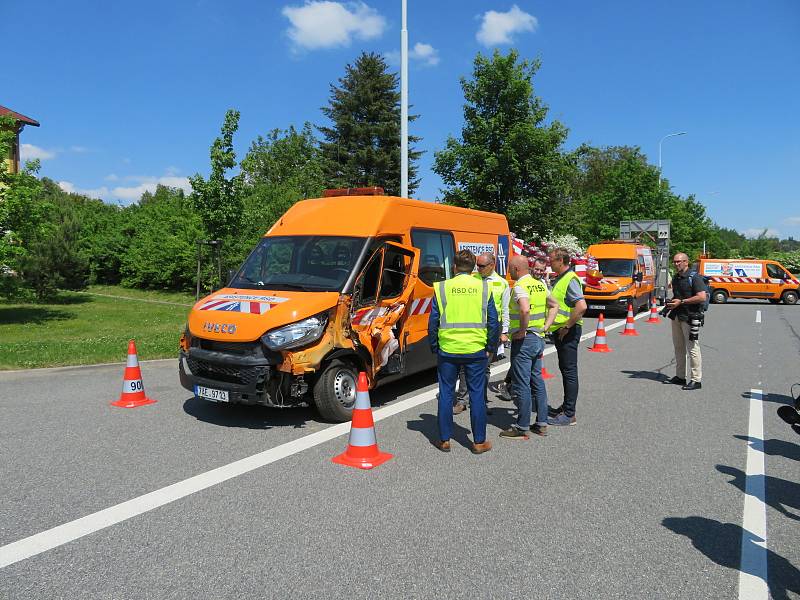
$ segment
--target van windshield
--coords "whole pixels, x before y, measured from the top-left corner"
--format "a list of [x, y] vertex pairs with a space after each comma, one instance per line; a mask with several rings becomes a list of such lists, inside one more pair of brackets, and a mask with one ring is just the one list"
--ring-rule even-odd
[[625, 259], [598, 259], [598, 267], [604, 277], [633, 277], [633, 272], [634, 264], [633, 260]]
[[262, 238], [231, 282], [230, 287], [253, 289], [316, 291], [341, 291], [356, 262], [367, 238], [330, 236], [275, 236]]

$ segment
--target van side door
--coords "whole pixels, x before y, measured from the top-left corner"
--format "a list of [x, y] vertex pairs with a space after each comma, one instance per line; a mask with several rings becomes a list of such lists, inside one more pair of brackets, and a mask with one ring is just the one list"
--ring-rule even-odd
[[417, 283], [420, 253], [418, 249], [391, 242], [385, 242], [371, 256], [355, 281], [350, 312], [350, 328], [357, 343], [367, 350], [372, 360], [370, 376], [372, 380], [383, 369], [386, 374], [403, 372], [406, 337], [404, 330], [411, 296]]

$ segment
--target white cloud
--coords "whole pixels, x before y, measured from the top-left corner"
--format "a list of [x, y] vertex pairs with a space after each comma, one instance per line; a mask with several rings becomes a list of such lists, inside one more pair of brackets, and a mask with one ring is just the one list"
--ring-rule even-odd
[[429, 66], [434, 66], [438, 64], [440, 60], [438, 53], [438, 50], [429, 44], [417, 42], [409, 54], [411, 59], [418, 60]]
[[302, 7], [284, 6], [281, 13], [291, 22], [287, 32], [295, 47], [310, 50], [343, 46], [349, 46], [353, 37], [364, 41], [382, 36], [386, 26], [386, 19], [374, 9], [362, 2], [343, 3], [326, 0], [308, 0]]
[[488, 11], [482, 15], [481, 27], [476, 35], [477, 41], [483, 45], [488, 47], [503, 44], [513, 44], [513, 34], [534, 31], [538, 26], [538, 20], [533, 16], [521, 10], [517, 5], [513, 5], [511, 9], [506, 12]]
[[777, 230], [771, 228], [750, 228], [742, 232], [745, 237], [753, 239], [753, 238], [757, 238], [762, 235], [766, 229], [766, 238], [780, 238], [781, 233]]
[[68, 181], [59, 181], [58, 184], [62, 190], [68, 193], [78, 194], [98, 199], [102, 199], [109, 196], [109, 191], [107, 187], [103, 186], [99, 188], [85, 189], [75, 187], [74, 184]]
[[115, 174], [112, 173], [103, 178], [105, 181], [114, 182], [119, 180], [119, 177]]
[[70, 147], [70, 151], [74, 153], [85, 153], [89, 152], [89, 148], [82, 146], [78, 145], [74, 145]]
[[23, 143], [20, 146], [20, 157], [22, 161], [35, 159], [46, 160], [54, 158], [57, 153], [53, 150], [47, 150], [31, 144]]
[[800, 216], [796, 216], [794, 217], [789, 217], [784, 220], [784, 223], [790, 225], [800, 225]]
[[161, 177], [136, 177], [126, 178], [140, 183], [134, 186], [121, 186], [115, 187], [110, 191], [113, 197], [130, 202], [138, 201], [144, 192], [154, 193], [158, 185], [182, 189], [187, 193], [191, 193], [191, 186], [187, 177], [178, 177], [171, 175], [166, 175]]

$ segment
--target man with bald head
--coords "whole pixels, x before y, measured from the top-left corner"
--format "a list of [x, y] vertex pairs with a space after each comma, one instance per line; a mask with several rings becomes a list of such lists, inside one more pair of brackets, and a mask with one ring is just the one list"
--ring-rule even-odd
[[[677, 253], [673, 259], [675, 274], [672, 281], [673, 298], [665, 304], [669, 310], [668, 316], [672, 321], [672, 334], [676, 363], [676, 375], [667, 382], [682, 385], [682, 390], [694, 390], [702, 388], [702, 364], [699, 340], [690, 340], [690, 319], [702, 319], [702, 308], [706, 299], [705, 285], [700, 274], [690, 272], [688, 256], [684, 253]], [[687, 380], [687, 354], [690, 365], [690, 379]]]
[[[540, 436], [547, 436], [548, 404], [546, 389], [542, 376], [542, 353], [544, 349], [544, 336], [557, 317], [559, 305], [557, 301], [551, 297], [544, 283], [531, 277], [527, 257], [516, 255], [511, 260], [509, 269], [511, 277], [515, 280], [509, 306], [509, 331], [511, 335], [511, 369], [513, 373], [512, 392], [518, 403], [517, 421], [507, 429], [501, 432], [500, 436], [507, 439], [528, 439], [528, 430]], [[532, 400], [535, 396], [536, 402], [537, 422], [531, 427]]]

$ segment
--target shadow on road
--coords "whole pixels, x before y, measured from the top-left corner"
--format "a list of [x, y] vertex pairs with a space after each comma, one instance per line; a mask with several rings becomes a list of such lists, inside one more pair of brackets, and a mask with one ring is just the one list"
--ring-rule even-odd
[[626, 374], [631, 378], [642, 379], [648, 379], [653, 381], [666, 382], [670, 377], [670, 375], [663, 373], [664, 370], [672, 367], [675, 363], [674, 360], [667, 364], [659, 367], [654, 371], [640, 370], [622, 370], [621, 373]]
[[[439, 440], [438, 423], [437, 416], [429, 413], [421, 413], [419, 419], [412, 419], [407, 422], [407, 428], [412, 431], [417, 431], [423, 434], [432, 445]], [[453, 441], [458, 443], [466, 448], [471, 449], [472, 445], [469, 437], [470, 431], [454, 421], [453, 425], [451, 442]]]
[[[800, 484], [768, 475], [755, 475], [752, 477], [760, 477], [764, 478], [765, 500], [768, 505], [788, 518], [800, 522], [800, 514], [788, 510], [790, 508], [796, 511], [800, 510]], [[728, 482], [744, 493], [746, 489], [746, 474], [737, 468], [724, 465], [717, 465], [716, 468], [719, 472], [733, 477]]]
[[[785, 457], [796, 461], [800, 461], [800, 445], [788, 441], [777, 439], [764, 440], [764, 453], [768, 455]], [[753, 438], [743, 435], [734, 435], [735, 438], [752, 443], [758, 441]]]
[[[764, 540], [736, 524], [720, 522], [716, 520], [698, 516], [672, 517], [663, 519], [662, 525], [677, 534], [685, 536], [689, 539], [694, 547], [715, 563], [734, 570], [740, 570], [740, 546], [745, 545], [756, 545]], [[775, 600], [784, 600], [791, 597], [787, 593], [800, 591], [800, 571], [785, 558], [767, 549], [767, 562], [768, 584], [771, 595]]]
[[[790, 405], [794, 405], [794, 398], [788, 395], [772, 393], [762, 393], [762, 402], [769, 402], [779, 404]], [[751, 399], [751, 395], [750, 391], [747, 391], [743, 393], [742, 392], [741, 397], [745, 399]]]
[[[184, 402], [183, 408], [186, 413], [201, 421], [220, 426], [265, 430], [277, 427], [285, 427], [304, 428], [307, 422], [328, 423], [317, 414], [313, 407], [301, 407], [277, 408], [212, 402], [191, 397]], [[422, 391], [427, 387], [436, 382], [436, 371], [430, 370], [384, 385], [370, 391], [370, 399], [373, 410], [408, 394]]]
[[215, 425], [227, 427], [267, 430], [276, 427], [283, 427], [304, 428], [309, 421], [322, 422], [312, 408], [304, 407], [283, 409], [258, 406], [252, 406], [211, 402], [193, 397], [191, 397], [184, 402], [183, 408], [186, 413], [201, 421]]

